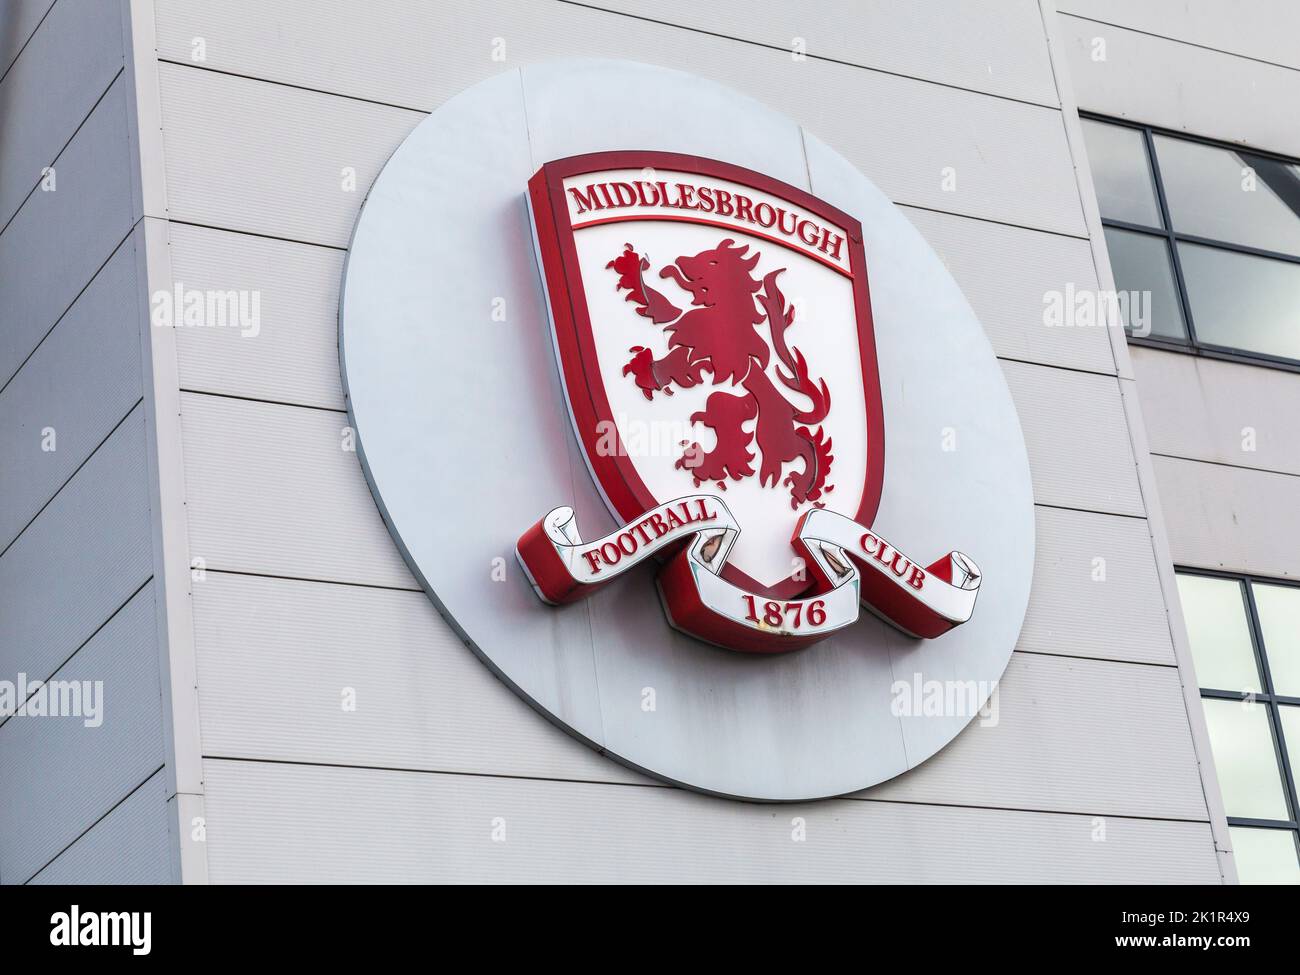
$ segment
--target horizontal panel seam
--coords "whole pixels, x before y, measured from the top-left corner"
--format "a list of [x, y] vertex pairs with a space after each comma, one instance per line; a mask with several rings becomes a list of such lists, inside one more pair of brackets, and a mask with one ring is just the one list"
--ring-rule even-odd
[[[944, 88], [1002, 100], [1055, 112], [1060, 112], [1059, 104], [1041, 102], [964, 86], [865, 64], [805, 52], [803, 56], [809, 59]], [[626, 18], [733, 42], [786, 54], [791, 54], [791, 48], [748, 38], [742, 38], [697, 27], [661, 20], [622, 10], [612, 9], [573, 0], [558, 0], [559, 3], [613, 16]]]
[[[665, 782], [654, 781], [636, 782], [445, 770], [298, 761], [218, 755], [204, 755], [205, 761], [213, 761], [294, 767], [391, 772], [415, 775], [435, 775], [494, 780], [549, 782], [568, 784], [668, 790], [690, 794], [699, 794]], [[854, 793], [832, 798], [836, 800], [914, 806], [1085, 817], [1103, 816], [1108, 818], [1161, 822], [1176, 822], [1208, 825], [1208, 819], [1066, 810], [915, 800], [879, 798]], [[757, 802], [717, 797], [708, 797], [724, 801], [762, 807], [825, 803], [831, 800], [821, 799], [786, 802]]]
[[1189, 40], [1156, 33], [1131, 26], [1114, 23], [1065, 11], [1059, 11], [1060, 15], [1069, 18], [1161, 40], [1180, 45], [1257, 63], [1281, 69], [1300, 73], [1300, 66], [1290, 65], [1232, 51], [1215, 48]]
[[1300, 477], [1300, 472], [1294, 472], [1235, 464], [1203, 458], [1158, 452], [1153, 450], [1151, 456], [1166, 459], [1226, 468], [1285, 477]]

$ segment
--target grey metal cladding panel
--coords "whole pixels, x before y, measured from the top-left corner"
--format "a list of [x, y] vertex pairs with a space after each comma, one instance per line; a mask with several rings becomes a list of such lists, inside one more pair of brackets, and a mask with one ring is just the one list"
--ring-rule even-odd
[[[354, 453], [344, 449], [347, 420], [343, 414], [188, 393], [182, 398], [191, 554], [216, 569], [408, 588], [417, 587], [382, 523]], [[1027, 439], [1038, 502], [1058, 506], [1135, 515], [1143, 513], [1116, 380], [1108, 377], [1004, 361], [1004, 367]]]
[[126, 236], [134, 223], [127, 131], [125, 80], [120, 76], [56, 161], [56, 191], [34, 191], [0, 237], [0, 322], [0, 384], [9, 379]]
[[1056, 0], [1059, 11], [1200, 46], [1300, 69], [1300, 46], [1295, 42], [1300, 35], [1300, 8], [1291, 0], [1219, 0], [1192, 3], [1185, 0], [1142, 0], [1141, 4], [1127, 0]]
[[164, 761], [159, 664], [153, 584], [145, 586], [56, 673], [55, 680], [102, 682], [101, 725], [86, 727], [87, 717], [13, 716], [0, 727], [0, 812], [0, 876], [25, 880], [31, 877], [160, 767]]
[[[139, 329], [142, 318], [137, 287], [135, 240], [128, 238], [120, 247], [0, 395], [0, 553], [142, 397]], [[46, 428], [53, 431], [55, 450], [44, 450]]]
[[1036, 510], [1035, 568], [1029, 605], [1018, 643], [1019, 650], [1157, 664], [1173, 665], [1175, 660], [1147, 521], [1140, 519], [1038, 506]]
[[173, 278], [187, 289], [247, 290], [260, 296], [260, 328], [255, 332], [229, 327], [177, 328], [177, 356], [181, 388], [343, 410], [344, 406], [338, 359], [338, 296], [345, 254], [338, 250], [172, 223], [170, 227], [170, 250]]
[[1280, 370], [1134, 346], [1130, 350], [1151, 453], [1300, 475], [1300, 436], [1297, 432], [1297, 420], [1300, 416], [1300, 375]]
[[[1300, 128], [1295, 125], [1295, 105], [1300, 102], [1300, 71], [1269, 64], [1074, 17], [1063, 16], [1058, 19], [1077, 102], [1082, 109], [1300, 157]], [[1092, 61], [1095, 39], [1106, 41], [1106, 60]]]
[[[230, 327], [177, 329], [178, 362], [182, 388], [341, 410], [344, 406], [337, 362], [337, 296], [344, 254], [334, 249], [172, 223], [170, 233], [173, 278], [186, 288], [255, 291], [260, 300], [261, 325], [255, 336]], [[1087, 241], [909, 208], [905, 212], [944, 259], [979, 316], [1000, 356], [1113, 374], [1115, 364], [1103, 329], [1049, 327], [1043, 324], [1043, 298], [1048, 291], [1097, 286]]]
[[[169, 64], [159, 64], [169, 214], [173, 219], [340, 247], [346, 246], [364, 196], [386, 159], [423, 116], [417, 112], [382, 106]], [[344, 190], [346, 169], [355, 171], [355, 189]]]
[[307, 578], [357, 582], [411, 589], [418, 588], [388, 533], [367, 486], [356, 453], [345, 448], [349, 440], [346, 414], [256, 403], [197, 394], [182, 395], [182, 422], [191, 554], [211, 568]]
[[[634, 782], [650, 781], [604, 758], [543, 718], [494, 677], [439, 616], [423, 593], [210, 573], [192, 588], [203, 747], [208, 755], [435, 770]], [[355, 691], [355, 711], [342, 708], [345, 687]]]
[[13, 64], [20, 52], [33, 35], [39, 24], [53, 5], [54, 0], [7, 0], [0, 15], [0, 74], [6, 72]]
[[[193, 588], [204, 750], [208, 756], [594, 781], [647, 782], [549, 725], [496, 680], [448, 628], [422, 594], [211, 573]], [[1002, 682], [998, 726], [968, 727], [955, 747], [960, 759], [932, 761], [884, 788], [886, 797], [931, 802], [1196, 819], [1206, 817], [1175, 669], [1017, 653]], [[356, 710], [342, 709], [344, 688], [355, 691]]]
[[[846, 799], [777, 807], [720, 800], [677, 789], [208, 760], [204, 763], [210, 877], [214, 883], [515, 882], [857, 882], [1218, 883], [1220, 879], [1208, 823], [1107, 818], [1104, 841], [1097, 841], [1093, 817]], [[807, 841], [792, 841], [792, 818], [805, 819]], [[493, 842], [494, 821], [505, 829], [505, 841]]]
[[[576, 7], [559, 5], [545, 8], [556, 18], [530, 40], [549, 40], [547, 56], [607, 56], [658, 61], [693, 72], [704, 72], [786, 113], [834, 145], [896, 201], [1084, 237], [1086, 232], [1062, 122], [1059, 111], [823, 61], [792, 62], [784, 53]], [[168, 170], [169, 203], [173, 215], [194, 222], [344, 247], [362, 196], [379, 166], [420, 116], [400, 110], [166, 63], [160, 67]], [[358, 193], [340, 191], [340, 170], [350, 165], [357, 171]], [[457, 85], [511, 68], [483, 57], [496, 71], [468, 73]], [[261, 165], [245, 167], [228, 165], [231, 158], [257, 158]], [[955, 176], [955, 189], [943, 189], [948, 175]], [[827, 90], [840, 90], [842, 98], [826, 98]], [[442, 39], [439, 51], [456, 48]]]
[[23, 56], [0, 82], [0, 105], [5, 106], [0, 143], [0, 228], [6, 223], [40, 179], [42, 167], [50, 165], [123, 65], [122, 13], [119, 5], [111, 2], [57, 3], [27, 46]]
[[1001, 362], [1014, 400], [1029, 455], [1036, 503], [1119, 514], [1138, 515], [1145, 514], [1117, 378], [1009, 361]]
[[1080, 291], [1098, 288], [1089, 241], [915, 208], [902, 210], [942, 259], [977, 314], [998, 356], [1076, 369], [1113, 374], [1117, 371], [1105, 328], [1048, 326], [1044, 319], [1047, 298], [1053, 291], [1063, 295], [1068, 286]]
[[1036, 0], [1012, 0], [999, 4], [996, 16], [977, 4], [929, 0], [839, 0], [798, 6], [782, 0], [726, 0], [705, 5], [685, 0], [594, 0], [594, 6], [794, 51], [795, 38], [803, 40], [806, 54], [1051, 106], [1059, 105], [1039, 9]]
[[997, 706], [988, 725], [977, 718], [949, 746], [916, 769], [860, 794], [867, 798], [1006, 808], [1036, 809], [1191, 820], [1209, 820], [1177, 668], [1016, 653], [999, 685]]
[[94, 884], [98, 885], [167, 884], [172, 881], [167, 811], [166, 776], [160, 769], [30, 880], [31, 884]]
[[142, 406], [137, 406], [0, 558], [0, 674], [26, 673], [33, 678], [45, 679], [84, 642], [152, 575], [152, 544], [148, 505], [147, 462]]
[[[508, 64], [575, 56], [628, 57], [676, 65], [687, 56], [701, 65], [756, 55], [752, 48], [724, 38], [697, 36], [676, 26], [554, 3], [479, 3], [472, 0], [381, 0], [364, 3], [279, 0], [271, 10], [258, 0], [229, 0], [217, 6], [199, 0], [169, 0], [158, 5], [158, 47], [161, 57], [190, 62], [194, 36], [208, 40], [205, 66], [429, 111], [457, 91], [496, 72], [503, 64], [492, 59], [497, 37], [503, 41]], [[607, 0], [590, 5], [632, 11], [651, 18], [779, 47], [775, 54], [790, 63], [793, 38], [803, 37], [812, 55], [1052, 106], [1058, 104], [1040, 16], [1035, 0], [1005, 0], [995, 18], [974, 4], [953, 5], [942, 0], [840, 0], [796, 7], [776, 0], [698, 5], [677, 0], [653, 4]], [[706, 46], [717, 55], [694, 57]], [[356, 18], [365, 17], [365, 30], [357, 30]], [[427, 56], [436, 45], [438, 58]]]
[[1173, 560], [1177, 565], [1221, 569], [1287, 578], [1300, 578], [1300, 488], [1298, 476], [1157, 456], [1152, 457]]

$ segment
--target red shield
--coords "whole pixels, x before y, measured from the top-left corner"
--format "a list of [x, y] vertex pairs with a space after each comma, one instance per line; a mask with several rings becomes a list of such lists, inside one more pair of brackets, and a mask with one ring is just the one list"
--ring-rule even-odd
[[625, 151], [576, 156], [544, 164], [529, 183], [529, 197], [559, 362], [574, 428], [596, 482], [615, 517], [625, 523], [674, 498], [704, 490], [723, 498], [743, 528], [721, 577], [754, 593], [783, 598], [799, 595], [811, 585], [790, 540], [801, 514], [823, 507], [870, 526], [879, 503], [883, 470], [883, 421], [864, 251], [859, 221], [796, 187], [727, 163], [663, 152]]

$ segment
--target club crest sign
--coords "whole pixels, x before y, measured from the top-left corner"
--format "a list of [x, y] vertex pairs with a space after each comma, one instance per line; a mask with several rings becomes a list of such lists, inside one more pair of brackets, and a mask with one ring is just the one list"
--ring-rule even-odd
[[[855, 792], [915, 767], [952, 740], [974, 718], [1007, 667], [1025, 615], [1034, 560], [1034, 510], [1027, 455], [1002, 366], [959, 286], [910, 220], [956, 244], [956, 255], [980, 254], [980, 221], [896, 207], [857, 167], [795, 122], [733, 90], [663, 67], [599, 60], [527, 65], [478, 84], [445, 103], [407, 135], [370, 187], [348, 248], [340, 299], [338, 355], [359, 468], [377, 508], [376, 526], [348, 525], [363, 576], [391, 589], [422, 588], [441, 620], [418, 598], [376, 599], [408, 637], [413, 696], [434, 678], [456, 704], [436, 715], [461, 743], [479, 737], [475, 772], [606, 781], [606, 759], [710, 795], [766, 801], [806, 800]], [[602, 756], [597, 763], [520, 712], [483, 669], [459, 659], [471, 652], [526, 703]], [[911, 702], [938, 699], [968, 703], [936, 712]], [[395, 545], [373, 538], [380, 518]]]
[[[594, 153], [546, 163], [529, 182], [528, 199], [568, 408], [589, 469], [623, 527], [602, 538], [584, 542], [571, 506], [553, 508], [521, 536], [516, 551], [541, 599], [558, 605], [587, 597], [647, 558], [662, 560], [657, 584], [671, 624], [694, 637], [735, 651], [778, 652], [805, 647], [856, 621], [860, 602], [911, 636], [936, 637], [971, 618], [981, 579], [972, 558], [956, 551], [919, 563], [871, 529], [881, 493], [885, 443], [867, 269], [859, 221], [795, 187], [720, 161], [657, 152]], [[684, 430], [674, 455], [654, 431]], [[786, 293], [815, 296], [813, 314]]]

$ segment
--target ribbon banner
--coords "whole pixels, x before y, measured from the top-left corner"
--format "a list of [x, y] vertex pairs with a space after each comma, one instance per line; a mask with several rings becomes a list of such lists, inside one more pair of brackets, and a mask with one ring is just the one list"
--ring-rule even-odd
[[721, 575], [741, 528], [727, 506], [714, 494], [691, 494], [660, 505], [615, 532], [594, 541], [582, 542], [572, 507], [555, 507], [521, 536], [515, 551], [535, 591], [544, 602], [559, 606], [586, 598], [652, 556], [663, 560], [657, 587], [672, 626], [698, 639], [729, 649], [750, 652], [782, 652], [807, 646], [857, 621], [860, 605], [909, 635], [931, 639], [970, 619], [982, 580], [977, 566], [967, 555], [954, 551], [923, 567], [876, 533], [844, 516], [821, 508], [808, 511], [799, 519], [790, 543], [808, 568], [810, 594], [781, 601], [737, 587]]

